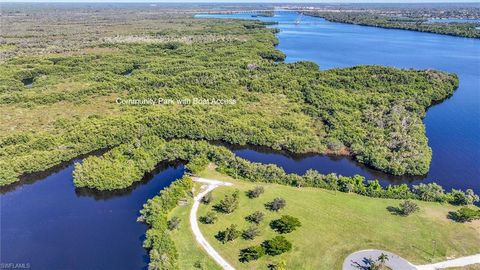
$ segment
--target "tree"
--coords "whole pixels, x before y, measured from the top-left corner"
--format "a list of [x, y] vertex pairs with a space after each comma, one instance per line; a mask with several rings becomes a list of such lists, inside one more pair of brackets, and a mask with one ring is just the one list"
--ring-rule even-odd
[[261, 246], [254, 246], [250, 247], [240, 250], [239, 261], [242, 262], [247, 262], [258, 259], [265, 255], [265, 249]]
[[417, 204], [410, 200], [406, 200], [399, 204], [399, 210], [401, 214], [407, 216], [419, 210], [419, 208]]
[[237, 190], [231, 194], [227, 194], [216, 206], [215, 204], [215, 209], [220, 212], [227, 213], [227, 214], [231, 213], [237, 209], [239, 202], [239, 197], [238, 199], [239, 191]]
[[260, 56], [265, 59], [271, 60], [277, 62], [282, 61], [285, 59], [285, 55], [283, 52], [276, 50], [268, 50], [270, 51], [265, 51], [260, 53]]
[[290, 251], [292, 248], [292, 244], [283, 236], [277, 236], [269, 240], [263, 241], [262, 246], [265, 250], [266, 254], [273, 256], [279, 255], [286, 252]]
[[339, 140], [335, 138], [332, 138], [327, 141], [327, 145], [328, 149], [334, 152], [336, 152], [340, 151], [344, 147], [343, 143]]
[[366, 191], [367, 195], [373, 197], [380, 197], [381, 195], [384, 191], [378, 180], [369, 180], [368, 182], [367, 180]]
[[295, 230], [296, 228], [301, 226], [301, 222], [296, 218], [292, 216], [288, 215], [284, 215], [279, 219], [278, 219], [271, 221], [270, 226], [273, 230], [279, 233], [284, 234], [289, 233]]
[[264, 193], [264, 187], [262, 186], [256, 186], [254, 189], [250, 190], [247, 191], [247, 196], [252, 199], [254, 198], [258, 198], [260, 195]]
[[282, 198], [276, 198], [271, 202], [270, 202], [265, 205], [267, 209], [271, 210], [272, 211], [278, 211], [286, 206], [286, 201]]
[[217, 219], [217, 215], [214, 212], [210, 211], [208, 212], [207, 212], [205, 216], [200, 217], [200, 222], [204, 223], [205, 224], [214, 224], [218, 218]]
[[435, 201], [442, 202], [446, 200], [446, 198], [444, 193], [444, 189], [440, 186], [438, 184], [434, 183], [425, 184], [421, 183], [421, 184], [413, 186], [413, 192], [418, 195], [421, 200], [428, 201]]
[[219, 231], [215, 237], [221, 242], [224, 244], [227, 242], [232, 241], [236, 239], [240, 236], [241, 232], [238, 230], [236, 225], [235, 224], [231, 224], [229, 228], [228, 226], [224, 231]]
[[472, 189], [467, 189], [465, 193], [466, 193], [466, 199], [465, 203], [468, 205], [471, 205], [477, 202], [480, 202], [480, 198], [477, 194], [476, 195]]
[[211, 203], [213, 201], [213, 197], [212, 192], [209, 192], [203, 196], [201, 200], [201, 202], [207, 205]]
[[180, 219], [178, 217], [174, 216], [173, 218], [168, 221], [167, 220], [167, 225], [169, 230], [174, 230], [178, 228], [180, 223]]
[[379, 267], [381, 269], [385, 269], [385, 265], [386, 263], [389, 259], [388, 255], [383, 253], [380, 253], [382, 254], [378, 257]]
[[256, 237], [260, 235], [260, 231], [258, 227], [254, 226], [250, 226], [250, 227], [243, 231], [242, 236], [245, 240], [252, 240], [256, 238]]
[[452, 189], [452, 190], [449, 194], [450, 199], [449, 200], [450, 203], [457, 205], [469, 205], [474, 204], [474, 203], [479, 201], [479, 196], [474, 193], [472, 189], [468, 189], [464, 192], [460, 190]]
[[200, 172], [204, 170], [208, 164], [209, 162], [208, 158], [204, 156], [196, 156], [192, 158], [191, 158], [186, 166], [189, 171], [195, 174]]
[[264, 214], [262, 212], [258, 211], [256, 211], [249, 215], [250, 216], [245, 217], [246, 220], [253, 223], [258, 224], [264, 219]]

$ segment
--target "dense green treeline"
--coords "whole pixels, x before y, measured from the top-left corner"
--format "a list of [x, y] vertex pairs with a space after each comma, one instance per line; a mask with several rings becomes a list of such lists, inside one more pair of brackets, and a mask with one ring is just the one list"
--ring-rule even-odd
[[321, 174], [314, 170], [309, 170], [302, 176], [295, 174], [288, 174], [281, 168], [275, 165], [255, 163], [237, 157], [225, 147], [214, 146], [204, 141], [174, 140], [168, 142], [158, 139], [147, 137], [140, 141], [132, 144], [119, 146], [100, 157], [87, 157], [82, 164], [77, 164], [74, 173], [74, 181], [77, 186], [94, 188], [102, 190], [109, 190], [131, 186], [133, 182], [141, 180], [142, 176], [153, 169], [153, 167], [157, 162], [178, 160], [191, 161], [186, 166], [192, 171], [201, 171], [209, 162], [213, 162], [219, 166], [219, 170], [231, 176], [255, 182], [267, 182], [302, 187], [315, 187], [344, 192], [350, 192], [371, 197], [402, 199], [415, 199], [427, 201], [446, 202], [457, 205], [468, 205], [480, 200], [470, 189], [465, 192], [457, 190], [445, 192], [442, 187], [434, 183], [414, 185], [412, 189], [405, 185], [390, 185], [384, 189], [377, 180], [370, 180], [366, 181], [364, 177], [357, 175], [351, 177], [341, 176], [333, 173], [326, 175]]
[[306, 15], [320, 17], [324, 18], [329, 21], [336, 22], [388, 28], [400, 29], [432, 33], [473, 38], [480, 38], [480, 30], [477, 28], [480, 27], [480, 23], [458, 22], [451, 22], [447, 23], [441, 22], [429, 22], [424, 19], [415, 18], [393, 17], [371, 12], [305, 12]]
[[[49, 54], [34, 56], [18, 56], [5, 61], [0, 68], [0, 110], [6, 117], [0, 120], [0, 186], [17, 181], [22, 175], [44, 170], [82, 154], [136, 141], [143, 136], [150, 135], [166, 139], [184, 138], [189, 139], [218, 140], [242, 145], [253, 144], [300, 153], [309, 152], [343, 154], [351, 154], [359, 161], [392, 174], [425, 174], [428, 170], [431, 157], [422, 120], [428, 106], [451, 95], [459, 82], [454, 75], [430, 70], [420, 71], [368, 66], [320, 71], [315, 63], [303, 62], [288, 64], [281, 62], [284, 55], [273, 47], [277, 42], [272, 30], [258, 22], [198, 20], [204, 26], [196, 35], [230, 33], [239, 39], [195, 42], [145, 42], [136, 40], [125, 42], [106, 42], [81, 54]], [[237, 101], [232, 105], [206, 105], [178, 104], [134, 106], [116, 103], [119, 98], [123, 100], [172, 99], [229, 99]], [[139, 168], [132, 168], [131, 173], [136, 176], [152, 166], [149, 160]], [[34, 83], [27, 87], [21, 82], [30, 78]], [[176, 29], [175, 35], [179, 35], [189, 29]]]
[[174, 182], [168, 187], [160, 192], [160, 194], [149, 200], [144, 204], [143, 208], [140, 212], [141, 215], [138, 220], [147, 224], [149, 227], [146, 233], [146, 238], [144, 242], [144, 247], [149, 250], [149, 269], [179, 269], [177, 264], [178, 254], [174, 243], [170, 235], [168, 228], [168, 213], [176, 207], [180, 199], [189, 197], [193, 186], [193, 181], [188, 177], [184, 177]]

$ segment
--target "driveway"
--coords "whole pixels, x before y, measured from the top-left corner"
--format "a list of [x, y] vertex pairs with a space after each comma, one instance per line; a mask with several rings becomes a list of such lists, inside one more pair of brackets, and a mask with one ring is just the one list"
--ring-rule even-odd
[[441, 269], [449, 267], [461, 267], [473, 264], [480, 263], [480, 254], [471, 255], [441, 262], [423, 265], [415, 265], [403, 258], [393, 253], [380, 250], [363, 250], [351, 254], [346, 258], [343, 264], [343, 270], [367, 270], [372, 260], [376, 260], [382, 253], [388, 255], [388, 261], [384, 264], [394, 270], [432, 270]]

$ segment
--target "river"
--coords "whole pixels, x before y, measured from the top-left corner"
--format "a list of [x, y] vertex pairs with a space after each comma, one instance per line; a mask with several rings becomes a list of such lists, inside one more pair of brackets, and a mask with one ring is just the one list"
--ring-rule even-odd
[[73, 182], [73, 167], [71, 163], [66, 166], [49, 171], [47, 177], [37, 177], [23, 181], [17, 185], [2, 189], [0, 197], [1, 229], [0, 262], [27, 265], [32, 269], [47, 270], [94, 270], [147, 269], [148, 253], [142, 246], [147, 226], [136, 221], [140, 210], [147, 199], [155, 196], [161, 190], [184, 174], [184, 167], [180, 164], [159, 167], [142, 181], [121, 192], [96, 192], [75, 189]]
[[[299, 18], [296, 13], [279, 11], [274, 17], [258, 17], [254, 19], [280, 22], [277, 26], [281, 31], [278, 35], [280, 43], [278, 48], [287, 54], [287, 62], [302, 60], [315, 61], [323, 69], [364, 64], [376, 64], [407, 68], [433, 68], [457, 73], [460, 77], [460, 87], [451, 98], [429, 109], [425, 121], [429, 143], [433, 150], [433, 159], [430, 173], [424, 177], [394, 177], [368, 168], [348, 158], [331, 157], [318, 155], [296, 156], [253, 147], [231, 147], [237, 154], [252, 161], [278, 164], [290, 172], [302, 173], [311, 167], [325, 173], [334, 172], [345, 175], [361, 174], [369, 178], [379, 178], [383, 184], [407, 182], [412, 183], [436, 181], [447, 188], [473, 188], [480, 191], [480, 67], [480, 40], [398, 30], [385, 29], [327, 22], [323, 19], [303, 16]], [[146, 269], [148, 260], [147, 253], [142, 247], [146, 226], [136, 222], [138, 212], [146, 200], [183, 175], [184, 169], [182, 165], [160, 167], [143, 181], [120, 193], [96, 193], [74, 189], [72, 176], [73, 166], [68, 164], [35, 178], [28, 179], [17, 185], [2, 189], [0, 197], [1, 225], [0, 256], [2, 263], [28, 264], [32, 269], [86, 269], [93, 270]], [[236, 15], [215, 15], [224, 18], [252, 18], [249, 14]], [[293, 23], [300, 18], [300, 24]]]
[[250, 14], [204, 15], [196, 15], [205, 18], [216, 18], [255, 19], [279, 23], [272, 27], [280, 28], [278, 49], [287, 55], [286, 62], [306, 60], [315, 62], [323, 69], [347, 67], [364, 64], [372, 64], [390, 66], [401, 68], [436, 69], [455, 73], [459, 76], [460, 84], [453, 96], [439, 104], [429, 108], [425, 119], [426, 131], [433, 154], [430, 172], [425, 176], [410, 177], [406, 176], [396, 177], [367, 168], [349, 158], [341, 158], [316, 155], [293, 157], [269, 151], [257, 151], [252, 148], [240, 149], [236, 151], [238, 155], [253, 161], [279, 164], [289, 172], [303, 173], [310, 167], [327, 174], [333, 172], [344, 175], [360, 174], [369, 179], [377, 178], [385, 185], [391, 183], [417, 183], [437, 182], [448, 190], [452, 188], [463, 189], [471, 188], [480, 194], [480, 39], [465, 38], [411, 31], [380, 28], [330, 22], [320, 18], [300, 15], [294, 12], [284, 11], [277, 11], [274, 17], [254, 17]]

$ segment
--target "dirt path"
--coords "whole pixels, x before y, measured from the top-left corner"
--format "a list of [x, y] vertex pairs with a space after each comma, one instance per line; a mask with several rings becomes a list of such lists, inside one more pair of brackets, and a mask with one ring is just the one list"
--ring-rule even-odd
[[228, 270], [235, 270], [235, 268], [228, 263], [208, 242], [203, 235], [200, 230], [198, 223], [197, 211], [199, 207], [202, 197], [219, 186], [231, 186], [231, 183], [214, 180], [195, 177], [191, 178], [196, 182], [203, 183], [207, 185], [202, 186], [202, 191], [194, 198], [194, 202], [190, 214], [190, 220], [191, 228], [196, 239], [196, 240], [204, 249], [223, 269]]

